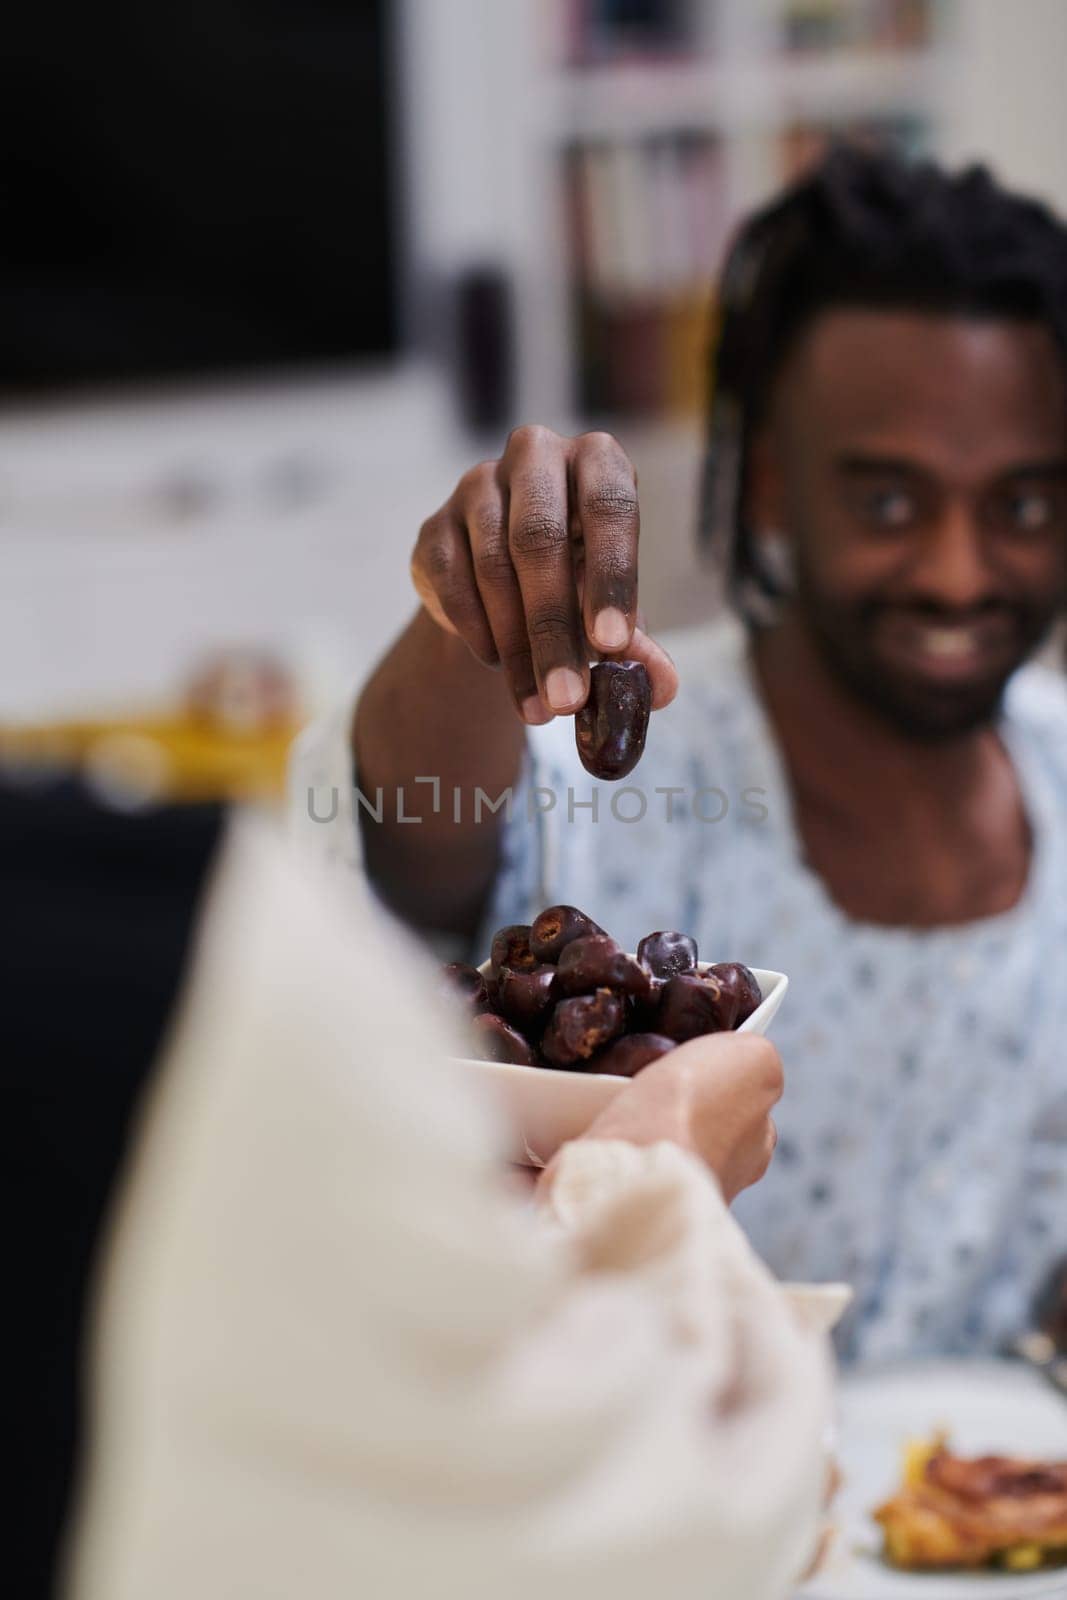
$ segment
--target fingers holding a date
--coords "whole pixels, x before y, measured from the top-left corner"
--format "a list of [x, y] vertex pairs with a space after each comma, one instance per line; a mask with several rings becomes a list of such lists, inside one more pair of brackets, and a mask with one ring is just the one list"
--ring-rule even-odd
[[613, 436], [599, 432], [568, 438], [541, 427], [520, 427], [510, 435], [503, 456], [468, 470], [447, 503], [423, 524], [411, 563], [413, 582], [425, 609], [440, 627], [463, 640], [478, 660], [505, 673], [518, 714], [532, 726], [580, 710], [589, 695], [589, 659], [604, 654], [642, 662], [649, 674], [654, 710], [669, 703], [677, 689], [677, 677], [668, 654], [637, 626], [637, 568], [639, 517], [635, 469]]
[[608, 655], [626, 651], [637, 622], [637, 574], [640, 519], [635, 471], [618, 442], [608, 433], [585, 434], [571, 464], [572, 499], [582, 533], [582, 552], [584, 560], [583, 619], [585, 634], [593, 648]]

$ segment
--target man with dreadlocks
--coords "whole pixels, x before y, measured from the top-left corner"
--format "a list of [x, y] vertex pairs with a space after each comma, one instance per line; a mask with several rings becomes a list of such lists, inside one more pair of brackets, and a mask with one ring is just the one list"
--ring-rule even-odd
[[[788, 1067], [777, 1157], [769, 1177], [736, 1207], [756, 1247], [783, 1277], [850, 1280], [857, 1298], [841, 1344], [848, 1357], [989, 1350], [1025, 1323], [1032, 1294], [1067, 1241], [1067, 700], [1057, 675], [1030, 662], [1063, 604], [1067, 566], [1067, 229], [1039, 205], [1004, 191], [981, 169], [956, 175], [844, 150], [743, 228], [726, 266], [713, 368], [703, 536], [725, 565], [734, 613], [673, 640], [672, 657], [637, 625], [638, 498], [634, 472], [619, 442], [602, 432], [567, 439], [535, 426], [515, 430], [501, 459], [474, 468], [420, 532], [411, 567], [421, 609], [364, 689], [356, 714], [309, 735], [297, 766], [297, 808], [310, 841], [353, 864], [360, 852], [381, 899], [425, 932], [450, 930], [483, 954], [488, 927], [524, 921], [552, 902], [576, 903], [628, 944], [660, 926], [694, 933], [704, 956], [788, 971], [794, 984], [775, 1031]], [[577, 761], [570, 719], [588, 694], [588, 660], [599, 653], [645, 661], [657, 706], [644, 760], [623, 791], [592, 783]], [[327, 783], [340, 795], [330, 824], [309, 821], [308, 788]], [[403, 790], [403, 808], [374, 820], [354, 796], [365, 795]], [[511, 787], [512, 806], [475, 815], [475, 789], [494, 797]]]

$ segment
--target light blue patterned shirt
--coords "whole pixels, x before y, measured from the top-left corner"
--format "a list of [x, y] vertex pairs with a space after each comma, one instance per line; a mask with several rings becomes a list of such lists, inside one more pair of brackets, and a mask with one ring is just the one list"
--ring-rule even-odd
[[731, 959], [788, 973], [792, 986], [772, 1030], [787, 1065], [777, 1155], [767, 1179], [737, 1201], [736, 1213], [762, 1255], [782, 1278], [850, 1281], [857, 1298], [840, 1335], [842, 1355], [853, 1358], [988, 1351], [1025, 1322], [1034, 1288], [1067, 1246], [1067, 691], [1054, 673], [1031, 666], [1016, 674], [1006, 698], [1002, 733], [1017, 770], [1036, 843], [1029, 883], [1014, 910], [965, 925], [922, 931], [860, 923], [841, 913], [802, 856], [781, 758], [751, 675], [744, 636], [733, 623], [720, 623], [666, 640], [678, 664], [682, 689], [672, 707], [653, 716], [645, 757], [625, 784], [597, 784], [579, 765], [569, 718], [530, 733], [527, 764], [505, 832], [503, 860], [480, 945], [497, 925], [526, 921], [551, 902], [578, 904], [631, 949], [650, 929], [677, 928], [697, 936], [703, 960]]

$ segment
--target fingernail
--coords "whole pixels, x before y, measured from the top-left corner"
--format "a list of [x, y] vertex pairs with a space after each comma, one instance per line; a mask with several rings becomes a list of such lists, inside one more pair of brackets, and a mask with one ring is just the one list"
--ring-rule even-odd
[[531, 695], [523, 700], [521, 706], [521, 713], [525, 722], [530, 725], [539, 726], [546, 724], [551, 718], [538, 695]]
[[602, 650], [615, 650], [623, 648], [628, 642], [631, 631], [625, 614], [618, 607], [607, 607], [598, 612], [593, 623], [593, 642]]
[[560, 667], [551, 670], [547, 675], [545, 681], [546, 696], [552, 708], [558, 712], [563, 712], [573, 707], [583, 699], [584, 687], [581, 675], [571, 668]]

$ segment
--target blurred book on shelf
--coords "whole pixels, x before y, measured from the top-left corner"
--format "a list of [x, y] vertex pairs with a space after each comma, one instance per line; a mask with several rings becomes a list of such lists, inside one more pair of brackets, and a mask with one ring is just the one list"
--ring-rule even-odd
[[[705, 374], [714, 286], [731, 233], [748, 201], [729, 180], [727, 141], [713, 134], [680, 133], [669, 136], [573, 144], [564, 156], [565, 216], [569, 237], [578, 405], [586, 416], [686, 417], [699, 412], [705, 403]], [[795, 121], [761, 135], [774, 187], [799, 179], [819, 161], [833, 142], [845, 141], [917, 155], [928, 145], [928, 129], [921, 118], [904, 115], [848, 120]]]
[[[942, 149], [958, 112], [951, 89], [958, 51], [960, 0], [517, 0], [493, 8], [495, 46], [522, 68], [511, 77], [516, 113], [501, 116], [499, 86], [474, 113], [455, 151], [455, 170], [481, 171], [488, 149], [497, 172], [511, 171], [521, 206], [471, 206], [469, 234], [496, 237], [494, 261], [508, 277], [515, 330], [514, 411], [568, 427], [611, 427], [625, 418], [644, 418], [676, 439], [690, 432], [703, 406], [714, 291], [729, 237], [740, 222], [813, 165], [831, 142], [843, 139], [888, 146], [908, 157]], [[482, 61], [477, 7], [463, 7], [472, 61]], [[450, 262], [456, 228], [448, 228], [426, 253], [427, 261]], [[443, 126], [452, 90], [440, 97]]]
[[898, 50], [918, 50], [928, 45], [931, 28], [931, 0], [786, 0], [782, 14], [782, 42], [787, 50], [802, 52]]
[[[714, 53], [721, 24], [720, 6], [712, 0], [561, 0], [559, 12], [559, 53], [565, 65], [581, 68], [702, 58]], [[771, 11], [772, 24], [785, 51], [815, 54], [840, 51], [869, 52], [921, 50], [929, 44], [936, 0], [782, 0]], [[761, 22], [755, 7], [748, 20], [748, 32], [758, 34]]]
[[705, 52], [712, 44], [716, 7], [711, 0], [565, 0], [561, 7], [561, 54], [566, 65], [591, 68], [598, 65], [683, 59]]
[[725, 175], [720, 142], [711, 136], [680, 135], [636, 141], [601, 141], [573, 146], [566, 162], [573, 277], [580, 352], [579, 388], [582, 408], [591, 413], [688, 414], [699, 407], [705, 335], [712, 279], [723, 248], [727, 218]]

